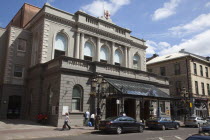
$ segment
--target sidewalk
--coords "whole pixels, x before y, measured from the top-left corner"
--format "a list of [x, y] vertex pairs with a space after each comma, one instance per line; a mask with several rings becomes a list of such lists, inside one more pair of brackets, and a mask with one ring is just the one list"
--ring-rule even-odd
[[0, 120], [0, 139], [3, 140], [20, 140], [38, 138], [52, 137], [67, 136], [71, 136], [80, 135], [85, 133], [89, 133], [95, 131], [94, 128], [95, 127], [86, 127], [80, 126], [82, 127], [71, 126], [72, 128], [71, 130], [67, 130], [61, 131], [61, 128], [54, 127], [50, 126], [43, 126], [34, 122], [29, 121], [25, 120]]

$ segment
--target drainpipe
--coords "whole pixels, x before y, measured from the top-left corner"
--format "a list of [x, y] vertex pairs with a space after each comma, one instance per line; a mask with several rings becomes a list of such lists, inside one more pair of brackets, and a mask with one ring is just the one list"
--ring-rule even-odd
[[[189, 78], [189, 74], [188, 63], [188, 59], [186, 56], [186, 60], [185, 58], [186, 62], [186, 66], [187, 74], [187, 88], [188, 92], [189, 96], [188, 94], [189, 97], [188, 97], [190, 101], [191, 104], [192, 99], [190, 90], [189, 86], [190, 88]], [[189, 106], [190, 117], [192, 113], [191, 114], [191, 109]]]

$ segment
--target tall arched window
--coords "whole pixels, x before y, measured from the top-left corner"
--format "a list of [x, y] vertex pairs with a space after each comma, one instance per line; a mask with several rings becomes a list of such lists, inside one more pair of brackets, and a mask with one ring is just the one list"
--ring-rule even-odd
[[135, 54], [133, 58], [133, 68], [136, 69], [140, 69], [140, 58], [138, 54]]
[[82, 103], [83, 99], [82, 101], [83, 97], [83, 91], [81, 86], [77, 85], [75, 85], [73, 89], [72, 98], [72, 111], [82, 111]]
[[93, 55], [94, 57], [94, 53], [93, 50], [94, 52], [94, 47], [92, 43], [88, 42], [86, 42], [84, 48], [84, 60], [92, 61]]
[[106, 46], [102, 46], [100, 52], [100, 61], [103, 62], [107, 63], [108, 62], [109, 52], [107, 47]]
[[54, 58], [56, 58], [62, 55], [65, 55], [67, 48], [67, 40], [66, 36], [60, 33], [59, 32], [56, 36], [55, 43], [54, 54]]
[[122, 63], [122, 54], [120, 50], [116, 50], [115, 53], [114, 59], [115, 65], [119, 65], [119, 67]]

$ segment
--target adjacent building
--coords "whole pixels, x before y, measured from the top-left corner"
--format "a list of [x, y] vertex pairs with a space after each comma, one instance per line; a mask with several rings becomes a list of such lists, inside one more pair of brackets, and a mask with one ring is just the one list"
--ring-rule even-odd
[[[133, 117], [138, 120], [145, 120], [152, 116], [170, 116], [170, 105], [169, 86], [168, 79], [165, 77], [146, 72], [146, 50], [145, 41], [132, 36], [130, 30], [119, 26], [115, 24], [108, 18], [103, 17], [97, 18], [80, 11], [73, 14], [60, 10], [47, 4], [40, 8], [25, 3], [20, 10], [5, 29], [0, 28], [0, 66], [1, 70], [0, 89], [0, 118], [21, 118], [35, 120], [38, 113], [43, 113], [48, 115], [48, 122], [52, 125], [59, 126], [63, 124], [63, 116], [66, 112], [70, 113], [72, 125], [83, 125], [83, 113], [88, 110], [92, 113], [101, 112], [102, 119], [103, 118], [119, 115], [120, 112], [124, 112], [129, 116]], [[94, 80], [97, 81], [97, 87], [93, 86]], [[106, 82], [106, 86], [101, 85]]]
[[178, 119], [182, 119], [187, 115], [193, 115], [198, 116], [205, 117], [209, 116], [209, 108], [210, 86], [209, 88], [210, 82], [210, 77], [209, 73], [210, 65], [209, 57], [204, 57], [181, 50], [177, 53], [170, 54], [162, 56], [155, 55], [155, 57], [147, 62], [147, 69], [149, 72], [168, 77], [170, 86], [170, 94], [174, 99], [175, 102], [171, 106], [173, 110], [172, 114]]

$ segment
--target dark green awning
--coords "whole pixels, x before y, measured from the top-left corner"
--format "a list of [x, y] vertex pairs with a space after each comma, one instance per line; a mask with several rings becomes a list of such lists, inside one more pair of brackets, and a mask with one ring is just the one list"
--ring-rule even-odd
[[168, 94], [162, 91], [153, 85], [146, 84], [142, 83], [128, 81], [112, 79], [110, 78], [105, 78], [106, 81], [119, 91], [123, 94], [135, 95], [147, 97], [165, 98], [171, 98]]

